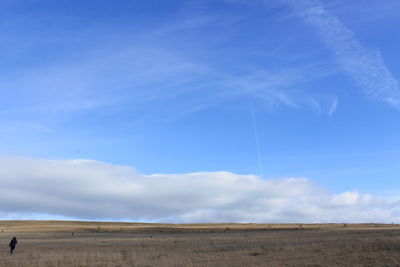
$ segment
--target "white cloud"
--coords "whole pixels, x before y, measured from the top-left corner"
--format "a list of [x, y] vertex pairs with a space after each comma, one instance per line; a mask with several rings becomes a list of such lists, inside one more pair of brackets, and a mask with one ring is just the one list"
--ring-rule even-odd
[[240, 175], [227, 172], [210, 172], [183, 174], [162, 174], [144, 175], [127, 166], [118, 166], [90, 160], [55, 160], [4, 157], [0, 159], [0, 218], [66, 218], [182, 222], [388, 222], [400, 222], [400, 204], [355, 191], [332, 194], [305, 178], [287, 178], [272, 180], [266, 180], [254, 175]]
[[386, 66], [381, 54], [377, 49], [369, 49], [356, 39], [353, 32], [346, 27], [338, 18], [327, 11], [319, 0], [286, 0], [300, 18], [306, 23], [314, 27], [323, 41], [329, 49], [331, 49], [336, 56], [340, 65], [363, 89], [370, 96], [380, 99], [393, 106], [399, 108], [400, 106], [400, 96], [399, 83]]

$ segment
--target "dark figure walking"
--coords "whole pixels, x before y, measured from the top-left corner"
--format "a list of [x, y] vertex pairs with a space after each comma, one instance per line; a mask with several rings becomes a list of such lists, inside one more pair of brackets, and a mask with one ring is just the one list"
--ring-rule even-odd
[[13, 237], [9, 244], [10, 250], [10, 254], [12, 254], [16, 246], [17, 242], [17, 241], [16, 237]]

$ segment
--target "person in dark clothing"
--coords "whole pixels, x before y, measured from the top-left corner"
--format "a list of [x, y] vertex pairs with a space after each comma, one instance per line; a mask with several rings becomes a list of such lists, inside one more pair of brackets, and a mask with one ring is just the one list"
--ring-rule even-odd
[[9, 244], [10, 250], [10, 254], [12, 254], [16, 246], [17, 242], [17, 241], [16, 237], [13, 237]]

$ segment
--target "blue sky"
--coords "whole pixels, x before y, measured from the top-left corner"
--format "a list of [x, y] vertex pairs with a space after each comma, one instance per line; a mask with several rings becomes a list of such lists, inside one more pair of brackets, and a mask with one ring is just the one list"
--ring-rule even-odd
[[[379, 209], [392, 214], [384, 219], [375, 215], [347, 219], [357, 221], [398, 220], [400, 157], [400, 91], [398, 81], [400, 77], [400, 36], [396, 27], [400, 22], [400, 3], [395, 0], [376, 1], [263, 0], [165, 1], [87, 1], [11, 0], [1, 2], [0, 119], [0, 154], [3, 160], [3, 179], [26, 179], [17, 175], [18, 163], [32, 165], [26, 160], [63, 163], [77, 160], [84, 165], [79, 177], [96, 182], [93, 172], [86, 173], [86, 160], [114, 168], [129, 166], [136, 175], [151, 177], [156, 174], [165, 176], [201, 173], [215, 174], [218, 181], [221, 170], [235, 176], [251, 175], [263, 182], [303, 179], [330, 195], [330, 203], [343, 203], [336, 199], [357, 195], [363, 204], [365, 196], [386, 201]], [[172, 221], [219, 220], [252, 221], [251, 215], [230, 214], [218, 219], [209, 210], [218, 211], [218, 207], [208, 206], [206, 212], [195, 205], [182, 213], [175, 210], [155, 215], [143, 214], [139, 216], [96, 214], [85, 216], [68, 206], [68, 212], [39, 207], [30, 209], [26, 203], [12, 209], [0, 208], [0, 218], [43, 218], [47, 216], [65, 216], [72, 218]], [[288, 211], [272, 217], [253, 216], [254, 221], [335, 221], [341, 218], [295, 215]], [[51, 168], [44, 162], [33, 177], [40, 181]], [[147, 203], [163, 194], [161, 189], [159, 196], [146, 196]], [[184, 190], [195, 190], [195, 186], [188, 183]], [[61, 175], [59, 181], [67, 181], [72, 177]], [[168, 191], [171, 198], [181, 192]], [[250, 202], [257, 207], [260, 199]], [[12, 185], [7, 190], [21, 190]]]

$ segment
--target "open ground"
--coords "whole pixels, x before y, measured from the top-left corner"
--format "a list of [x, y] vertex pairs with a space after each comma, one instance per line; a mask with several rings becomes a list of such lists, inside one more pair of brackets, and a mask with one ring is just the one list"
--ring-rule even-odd
[[[0, 221], [0, 266], [7, 266], [189, 266], [362, 266], [400, 266], [400, 225], [360, 224], [157, 224], [53, 221]], [[14, 255], [8, 255], [8, 243], [13, 236], [19, 241]]]

